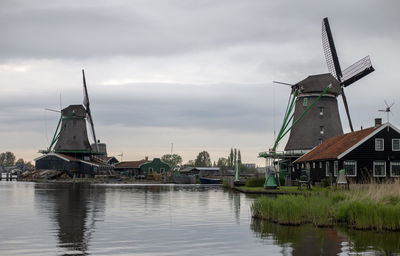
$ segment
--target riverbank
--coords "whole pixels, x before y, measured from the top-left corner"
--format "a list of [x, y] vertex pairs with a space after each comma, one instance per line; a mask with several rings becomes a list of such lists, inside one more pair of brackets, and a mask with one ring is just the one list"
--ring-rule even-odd
[[306, 196], [298, 195], [279, 195], [275, 198], [263, 196], [255, 200], [251, 208], [252, 217], [263, 219], [285, 225], [297, 225], [310, 223], [318, 227], [322, 227], [333, 226], [337, 224], [345, 224], [350, 227], [356, 229], [370, 229], [380, 231], [396, 231], [400, 230], [400, 181], [393, 182], [395, 183], [360, 185], [351, 185], [349, 191], [328, 191], [316, 193], [310, 193]]

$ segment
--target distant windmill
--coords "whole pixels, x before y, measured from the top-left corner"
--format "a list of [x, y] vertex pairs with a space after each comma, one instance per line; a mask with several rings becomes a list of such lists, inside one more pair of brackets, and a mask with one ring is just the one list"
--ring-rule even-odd
[[391, 108], [394, 104], [393, 102], [389, 107], [389, 105], [386, 100], [384, 100], [386, 107], [384, 110], [377, 110], [380, 112], [386, 112], [387, 114], [387, 121], [389, 124], [389, 114], [390, 112], [393, 116], [393, 112], [391, 112]]
[[350, 127], [351, 131], [354, 131], [351, 120], [347, 100], [344, 91], [344, 87], [346, 87], [367, 75], [375, 70], [372, 66], [369, 56], [367, 56], [356, 62], [344, 70], [342, 72], [340, 65], [338, 57], [327, 17], [323, 19], [322, 28], [322, 40], [324, 51], [325, 56], [329, 72], [338, 80], [341, 86], [341, 93], [344, 104]]

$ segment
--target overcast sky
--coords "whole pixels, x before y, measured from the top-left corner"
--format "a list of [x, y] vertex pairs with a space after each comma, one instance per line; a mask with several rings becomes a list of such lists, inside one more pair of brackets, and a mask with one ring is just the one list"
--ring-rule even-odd
[[[376, 71], [345, 89], [355, 129], [371, 126], [375, 117], [382, 117], [386, 122], [386, 115], [377, 111], [385, 107], [384, 100], [395, 103], [390, 121], [400, 127], [399, 79], [400, 1], [314, 1], [170, 0], [62, 1], [0, 0], [0, 152], [11, 151], [26, 160], [32, 160], [40, 155], [37, 151], [48, 147], [60, 116], [43, 108], [60, 109], [60, 94], [62, 107], [83, 102], [81, 69], [85, 69], [87, 82], [97, 137], [107, 144], [109, 155], [124, 154], [124, 160], [139, 160], [145, 156], [158, 157], [170, 152], [173, 143], [173, 152], [181, 155], [185, 162], [195, 158], [199, 151], [208, 150], [213, 160], [228, 156], [231, 146], [241, 149], [243, 161], [264, 165], [264, 160], [257, 158], [258, 153], [272, 146], [274, 138], [273, 133], [281, 124], [290, 90], [287, 86], [272, 84], [273, 79], [294, 84], [310, 75], [328, 72], [321, 42], [321, 24], [324, 17], [328, 16], [342, 69], [369, 54]], [[340, 96], [339, 105], [344, 131], [349, 131]]]

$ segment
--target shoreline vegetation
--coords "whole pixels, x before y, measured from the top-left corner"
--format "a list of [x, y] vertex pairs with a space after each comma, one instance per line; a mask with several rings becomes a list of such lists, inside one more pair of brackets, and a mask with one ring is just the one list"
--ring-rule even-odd
[[351, 184], [349, 190], [337, 190], [326, 188], [320, 188], [314, 192], [305, 192], [300, 195], [289, 194], [287, 195], [277, 195], [276, 197], [266, 196], [261, 196], [255, 200], [251, 208], [251, 213], [254, 218], [266, 220], [283, 225], [291, 225], [312, 224], [317, 227], [331, 227], [340, 224], [344, 224], [351, 228], [365, 230], [388, 231], [400, 231], [400, 181], [393, 182], [364, 184]]

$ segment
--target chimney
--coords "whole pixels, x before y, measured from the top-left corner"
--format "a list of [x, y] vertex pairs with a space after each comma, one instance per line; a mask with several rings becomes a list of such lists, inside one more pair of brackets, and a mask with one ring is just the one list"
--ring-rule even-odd
[[382, 118], [375, 118], [375, 127], [377, 127], [381, 125], [382, 125]]

